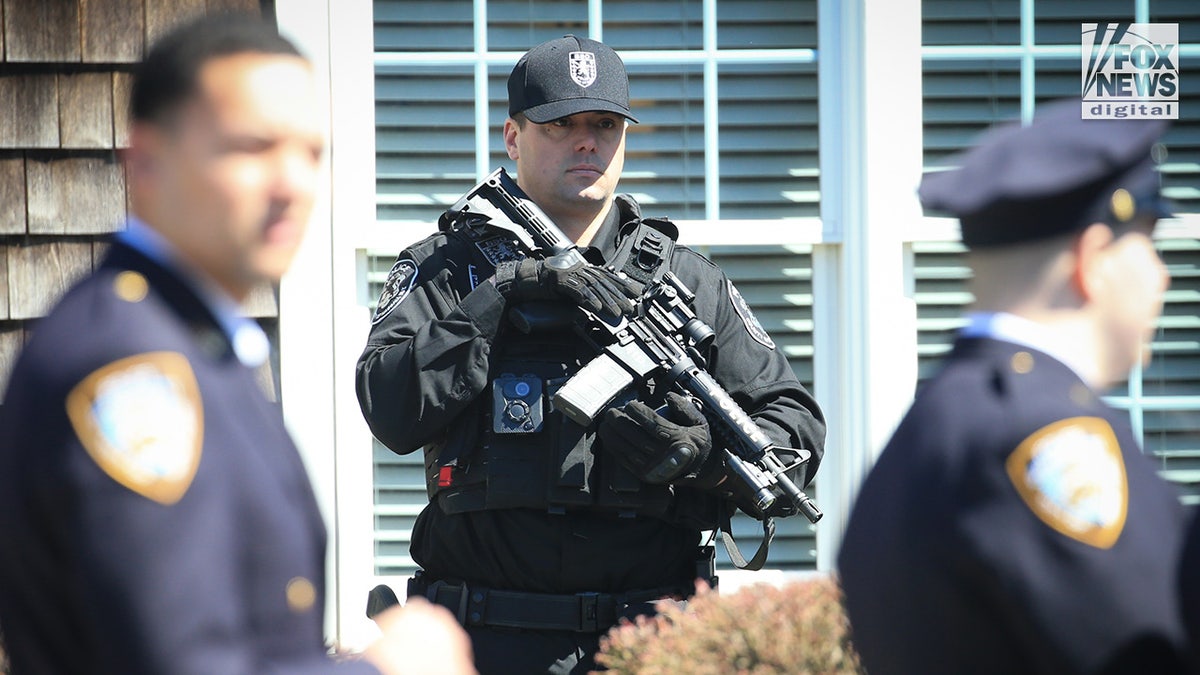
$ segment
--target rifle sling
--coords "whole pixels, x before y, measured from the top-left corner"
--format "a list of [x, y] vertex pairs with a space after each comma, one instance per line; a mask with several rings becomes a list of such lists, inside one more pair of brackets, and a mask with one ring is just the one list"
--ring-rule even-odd
[[763, 519], [763, 538], [752, 558], [748, 561], [742, 556], [732, 535], [732, 529], [730, 525], [730, 515], [726, 510], [727, 504], [722, 502], [720, 509], [720, 524], [721, 538], [731, 562], [736, 568], [754, 571], [760, 570], [766, 562], [770, 544], [773, 540], [776, 528], [774, 518], [765, 515]]

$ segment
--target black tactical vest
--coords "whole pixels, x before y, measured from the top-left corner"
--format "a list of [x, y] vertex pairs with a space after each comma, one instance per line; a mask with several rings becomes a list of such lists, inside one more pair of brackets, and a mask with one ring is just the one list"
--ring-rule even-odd
[[[449, 514], [493, 509], [532, 508], [558, 514], [572, 508], [608, 512], [620, 516], [650, 516], [705, 529], [717, 527], [717, 498], [697, 491], [644, 483], [598, 447], [594, 423], [585, 429], [554, 408], [551, 399], [557, 389], [597, 354], [574, 330], [570, 321], [575, 310], [566, 303], [550, 302], [521, 306], [534, 315], [550, 318], [536, 322], [528, 335], [515, 328], [527, 321], [508, 321], [494, 344], [487, 387], [448, 429], [443, 439], [425, 446], [427, 493]], [[497, 229], [486, 226], [457, 229], [447, 234], [472, 250], [471, 268], [477, 275], [461, 293], [491, 276], [499, 261], [493, 251], [512, 244], [496, 245]], [[661, 403], [662, 394], [644, 386], [636, 396], [650, 404]], [[635, 224], [621, 229], [626, 235], [638, 231]]]

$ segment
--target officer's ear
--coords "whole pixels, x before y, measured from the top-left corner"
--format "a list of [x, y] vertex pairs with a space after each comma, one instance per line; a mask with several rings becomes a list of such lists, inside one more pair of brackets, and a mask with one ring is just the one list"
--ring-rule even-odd
[[1075, 266], [1071, 277], [1076, 290], [1086, 303], [1094, 302], [1098, 297], [1108, 293], [1113, 281], [1110, 274], [1111, 260], [1109, 245], [1114, 241], [1115, 236], [1111, 226], [1098, 222], [1090, 225], [1074, 238], [1073, 248]]
[[521, 125], [511, 117], [505, 120], [503, 135], [507, 152], [510, 159], [515, 160], [519, 159], [519, 154], [516, 143], [517, 134], [521, 131]]

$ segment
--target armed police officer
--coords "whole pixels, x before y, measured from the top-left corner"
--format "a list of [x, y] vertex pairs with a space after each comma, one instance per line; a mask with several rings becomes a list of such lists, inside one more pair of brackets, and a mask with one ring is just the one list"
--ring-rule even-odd
[[1152, 151], [1167, 126], [1160, 120], [1082, 120], [1077, 99], [1040, 108], [1029, 125], [999, 124], [959, 158], [957, 169], [926, 176], [919, 193], [924, 205], [958, 216], [971, 267], [974, 308], [940, 371], [924, 386], [860, 490], [838, 562], [855, 643], [866, 668], [875, 675], [918, 673], [1175, 673], [1183, 668], [1183, 632], [1175, 583], [1184, 518], [1177, 494], [1142, 453], [1126, 412], [1110, 408], [1100, 395], [1147, 357], [1169, 279], [1151, 236], [1164, 211]]
[[709, 371], [777, 445], [810, 451], [811, 460], [790, 472], [800, 486], [809, 483], [822, 455], [824, 431], [823, 415], [727, 277], [711, 261], [673, 242], [678, 231], [670, 221], [644, 218], [635, 200], [615, 192], [623, 167], [627, 124], [636, 120], [630, 110], [625, 65], [611, 48], [592, 40], [568, 36], [537, 45], [520, 59], [508, 79], [509, 111], [503, 135], [521, 189], [581, 248], [589, 261], [566, 266], [531, 256], [507, 230], [477, 222], [465, 225], [453, 210], [442, 217], [442, 230], [402, 252], [389, 275], [358, 370], [358, 395], [363, 412], [376, 437], [398, 454], [424, 448], [430, 502], [417, 519], [410, 550], [421, 569], [408, 590], [450, 607], [468, 629], [481, 673], [588, 672], [601, 635], [621, 617], [652, 612], [656, 599], [688, 596], [697, 577], [711, 578], [712, 547], [701, 547], [700, 532], [724, 526], [738, 504], [763, 519], [732, 486], [722, 451], [699, 408], [677, 393], [643, 387], [602, 415], [598, 424], [579, 425], [550, 405], [554, 392], [597, 353], [560, 321], [512, 321], [513, 312], [528, 310], [526, 317], [579, 307], [614, 321], [633, 311], [637, 289], [628, 272], [631, 248], [696, 291], [693, 311], [716, 332], [704, 356]]

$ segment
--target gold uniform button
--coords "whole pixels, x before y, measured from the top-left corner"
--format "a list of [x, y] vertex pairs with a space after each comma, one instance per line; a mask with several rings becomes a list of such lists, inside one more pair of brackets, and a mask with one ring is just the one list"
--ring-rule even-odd
[[1135, 201], [1129, 192], [1123, 188], [1119, 188], [1111, 194], [1110, 204], [1112, 213], [1119, 221], [1124, 222], [1129, 221], [1135, 215], [1136, 209], [1136, 205]]
[[145, 298], [148, 292], [148, 283], [144, 276], [139, 273], [131, 271], [123, 271], [117, 275], [114, 281], [114, 292], [120, 298], [128, 302], [134, 303], [139, 302]]
[[307, 579], [303, 577], [295, 577], [288, 582], [286, 589], [286, 595], [289, 608], [295, 613], [299, 613], [307, 611], [311, 609], [316, 599], [316, 592], [312, 583]]
[[1011, 362], [1011, 367], [1013, 371], [1019, 374], [1027, 374], [1033, 369], [1034, 359], [1030, 353], [1025, 351], [1021, 351], [1013, 355]]

